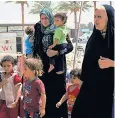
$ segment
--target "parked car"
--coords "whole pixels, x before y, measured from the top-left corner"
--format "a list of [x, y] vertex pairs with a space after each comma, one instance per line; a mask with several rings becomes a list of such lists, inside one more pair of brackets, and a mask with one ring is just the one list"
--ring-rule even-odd
[[92, 32], [88, 33], [84, 33], [80, 38], [79, 36], [78, 43], [87, 43], [87, 42], [90, 37], [92, 33]]

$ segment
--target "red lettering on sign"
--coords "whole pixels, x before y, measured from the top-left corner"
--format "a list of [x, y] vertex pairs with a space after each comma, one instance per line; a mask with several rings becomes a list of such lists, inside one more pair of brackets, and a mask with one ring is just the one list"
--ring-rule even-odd
[[12, 50], [12, 46], [1, 46], [1, 47], [3, 50], [4, 51]]
[[12, 50], [12, 46], [10, 46], [11, 51]]

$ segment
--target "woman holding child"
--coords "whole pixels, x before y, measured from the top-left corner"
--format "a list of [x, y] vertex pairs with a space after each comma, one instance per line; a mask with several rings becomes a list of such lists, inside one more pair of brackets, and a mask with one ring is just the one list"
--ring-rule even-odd
[[[61, 118], [59, 117], [67, 118], [67, 106], [68, 105], [64, 104], [58, 109], [56, 108], [56, 104], [59, 100], [61, 96], [65, 93], [66, 89], [65, 88], [66, 66], [66, 62], [65, 55], [73, 50], [73, 47], [71, 42], [67, 34], [67, 30], [65, 26], [65, 23], [67, 19], [65, 15], [63, 14], [59, 14], [55, 16], [55, 22], [58, 28], [58, 30], [59, 31], [55, 32], [56, 28], [54, 24], [54, 18], [52, 14], [49, 10], [45, 9], [43, 9], [40, 13], [40, 22], [36, 23], [35, 26], [35, 31], [34, 48], [33, 53], [34, 57], [37, 57], [37, 55], [40, 57], [43, 63], [44, 67], [44, 72], [41, 78], [45, 86], [46, 90], [47, 101], [46, 106], [46, 115], [43, 117], [46, 118]], [[61, 37], [62, 35], [63, 37], [63, 38]], [[55, 41], [54, 39], [55, 36]], [[67, 40], [67, 44], [66, 42]]]

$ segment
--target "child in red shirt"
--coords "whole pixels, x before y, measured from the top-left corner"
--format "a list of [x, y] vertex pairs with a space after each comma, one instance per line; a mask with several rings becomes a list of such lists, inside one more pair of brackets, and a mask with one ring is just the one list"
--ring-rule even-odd
[[60, 101], [56, 104], [56, 107], [59, 108], [62, 104], [64, 102], [67, 100], [68, 108], [68, 117], [71, 118], [71, 114], [74, 103], [79, 93], [81, 85], [82, 85], [82, 81], [80, 79], [81, 71], [79, 69], [75, 69], [70, 72], [70, 77], [71, 85], [69, 85], [66, 92], [62, 97]]
[[41, 60], [36, 59], [32, 58], [28, 58], [30, 59], [25, 59], [24, 64], [24, 72], [23, 74], [25, 79], [24, 86], [24, 102], [25, 114], [25, 118], [30, 118], [28, 117], [35, 118], [39, 118], [44, 116], [45, 114], [46, 97], [44, 84], [43, 83], [43, 82], [37, 77], [41, 75], [43, 66]]

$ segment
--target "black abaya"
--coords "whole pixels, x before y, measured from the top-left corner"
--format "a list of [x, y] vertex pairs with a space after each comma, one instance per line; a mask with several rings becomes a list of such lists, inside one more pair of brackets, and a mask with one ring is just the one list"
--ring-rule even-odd
[[104, 39], [103, 37], [100, 31], [99, 31], [94, 28], [94, 30], [87, 44], [86, 48], [83, 62], [82, 66], [82, 70], [81, 79], [83, 80], [83, 84], [81, 88], [80, 92], [75, 102], [72, 113], [72, 118], [111, 118], [112, 116], [112, 106], [113, 98], [114, 78], [114, 68], [100, 69], [99, 64], [98, 66], [98, 61], [100, 57], [101, 56], [114, 60], [114, 17], [114, 10], [111, 6], [107, 5], [104, 5], [105, 8], [108, 16], [108, 21], [106, 35]]
[[[42, 77], [41, 78], [41, 79], [43, 82], [45, 86], [46, 90], [47, 103], [46, 104], [46, 116], [45, 114], [44, 118], [59, 118], [63, 117], [64, 118], [68, 118], [67, 113], [67, 105], [66, 103], [62, 105], [59, 109], [57, 107], [56, 109], [56, 104], [60, 99], [62, 96], [66, 91], [65, 86], [66, 88], [65, 83], [65, 75], [66, 75], [65, 73], [60, 75], [56, 74], [56, 72], [54, 69], [52, 72], [48, 73], [49, 63], [49, 58], [43, 50], [42, 39], [44, 34], [41, 31], [41, 26], [40, 22], [35, 25], [35, 32], [34, 49], [34, 53], [33, 51], [34, 57], [38, 54], [40, 57], [43, 63], [44, 67], [44, 73]], [[70, 52], [74, 49], [73, 48], [72, 44], [70, 40], [68, 40], [68, 45], [65, 51], [66, 52], [59, 50], [59, 54], [63, 54], [63, 53], [65, 54]], [[66, 59], [64, 59], [65, 61], [65, 70], [66, 68]], [[53, 40], [53, 36], [52, 39], [50, 40]], [[57, 59], [58, 61], [58, 56]]]

